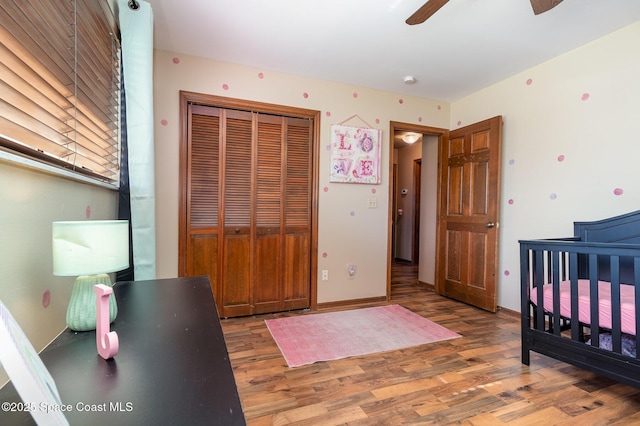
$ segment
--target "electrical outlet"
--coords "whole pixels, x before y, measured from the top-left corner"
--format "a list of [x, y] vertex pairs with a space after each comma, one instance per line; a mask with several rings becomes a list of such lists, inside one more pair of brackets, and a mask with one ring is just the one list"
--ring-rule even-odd
[[372, 197], [368, 198], [368, 208], [377, 208], [377, 198], [375, 197]]
[[327, 270], [322, 270], [322, 278], [321, 276], [322, 281], [328, 281], [329, 279], [329, 271]]

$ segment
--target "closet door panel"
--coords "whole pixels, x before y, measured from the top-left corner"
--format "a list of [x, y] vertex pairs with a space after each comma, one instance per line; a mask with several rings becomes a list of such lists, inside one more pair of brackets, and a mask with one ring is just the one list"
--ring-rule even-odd
[[289, 233], [286, 237], [284, 267], [285, 271], [284, 280], [283, 310], [287, 310], [307, 308], [309, 304], [310, 272], [310, 241], [307, 232], [297, 234]]
[[281, 301], [282, 295], [281, 285], [282, 279], [282, 260], [280, 255], [282, 246], [280, 235], [261, 235], [256, 237], [254, 264], [254, 313], [278, 312], [282, 310], [282, 305]]
[[222, 126], [224, 143], [223, 167], [224, 173], [223, 190], [224, 198], [220, 201], [223, 205], [224, 240], [222, 274], [223, 295], [222, 300], [224, 316], [236, 316], [250, 314], [252, 305], [251, 260], [252, 253], [251, 246], [252, 164], [252, 113], [246, 112], [225, 110], [223, 115], [225, 119]]
[[222, 201], [224, 205], [224, 216], [225, 234], [230, 229], [237, 234], [240, 228], [242, 234], [248, 234], [251, 223], [252, 184], [252, 117], [250, 112], [225, 111], [226, 119], [223, 126], [224, 150], [224, 197]]
[[251, 247], [249, 238], [242, 236], [225, 236], [223, 252], [222, 281], [223, 289], [222, 301], [223, 307], [221, 315], [225, 317], [230, 316], [235, 316], [250, 315], [252, 312], [251, 299], [251, 283], [250, 279], [251, 261], [250, 257]]
[[257, 140], [255, 166], [256, 177], [255, 182], [255, 248], [253, 276], [254, 288], [254, 313], [273, 312], [282, 310], [282, 224], [282, 185], [283, 173], [282, 169], [283, 159], [283, 117], [261, 114], [257, 114]]
[[219, 285], [219, 220], [218, 202], [220, 189], [220, 109], [211, 107], [192, 106], [189, 124], [190, 132], [189, 154], [188, 158], [187, 203], [188, 239], [187, 245], [186, 270], [188, 276], [194, 276], [205, 275], [209, 276], [213, 293], [217, 300], [221, 299], [222, 291]]
[[283, 164], [283, 118], [269, 115], [258, 115], [256, 174], [256, 201], [255, 205], [256, 217], [256, 228], [261, 229], [268, 229], [273, 233], [279, 233], [281, 225], [282, 206]]
[[188, 210], [188, 228], [210, 228], [212, 232], [217, 233], [219, 218], [218, 207], [220, 176], [220, 109], [208, 107], [195, 107], [191, 117], [191, 138], [189, 147], [188, 182], [188, 190], [189, 196], [187, 200]]
[[205, 275], [209, 276], [212, 289], [215, 297], [220, 297], [218, 282], [218, 236], [210, 234], [191, 234], [190, 241], [188, 249], [191, 254], [187, 260], [187, 276], [201, 276]]
[[287, 227], [303, 227], [309, 230], [311, 222], [311, 148], [311, 129], [309, 120], [288, 118], [286, 132], [286, 175], [284, 196], [285, 200], [285, 222]]
[[310, 273], [311, 187], [311, 128], [309, 120], [291, 118], [287, 118], [286, 137], [286, 177], [284, 185], [285, 210], [284, 214], [285, 226], [285, 252], [284, 303], [285, 309], [298, 309], [310, 306]]

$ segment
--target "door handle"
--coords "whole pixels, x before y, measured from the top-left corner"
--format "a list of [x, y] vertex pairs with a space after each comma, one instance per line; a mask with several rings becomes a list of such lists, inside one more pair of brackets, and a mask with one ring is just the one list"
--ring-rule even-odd
[[489, 222], [486, 224], [486, 228], [493, 228], [495, 227], [495, 223], [493, 222]]

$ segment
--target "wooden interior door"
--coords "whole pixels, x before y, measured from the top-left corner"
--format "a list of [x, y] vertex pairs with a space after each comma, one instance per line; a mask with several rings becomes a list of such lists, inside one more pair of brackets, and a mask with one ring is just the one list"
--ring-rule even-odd
[[297, 118], [258, 114], [256, 119], [257, 125], [257, 139], [253, 167], [255, 174], [254, 194], [255, 230], [252, 272], [253, 282], [253, 313], [275, 312], [309, 307], [310, 294], [311, 206], [311, 124], [309, 120]]
[[440, 148], [440, 198], [438, 229], [438, 264], [436, 282], [436, 289], [438, 293], [493, 312], [497, 311], [497, 287], [499, 208], [502, 116], [498, 116], [451, 132]]
[[252, 278], [251, 274], [252, 260], [252, 206], [254, 194], [253, 185], [254, 180], [253, 173], [253, 114], [249, 112], [223, 109], [220, 129], [222, 137], [216, 142], [220, 144], [222, 153], [221, 169], [223, 178], [221, 192], [222, 196], [218, 201], [223, 226], [220, 269], [222, 290], [222, 316], [239, 316], [252, 314]]
[[318, 251], [314, 249], [313, 227], [313, 199], [312, 194], [314, 165], [312, 151], [313, 142], [312, 122], [298, 118], [287, 117], [284, 134], [286, 142], [284, 155], [286, 160], [283, 196], [284, 219], [283, 240], [283, 281], [282, 310], [289, 310], [300, 309], [309, 307], [311, 297], [310, 292], [313, 288], [314, 266], [318, 262], [314, 257]]
[[185, 276], [209, 275], [221, 317], [225, 317], [306, 308], [311, 306], [313, 247], [314, 243], [312, 199], [315, 168], [313, 161], [313, 120], [307, 119], [190, 104], [185, 113], [188, 117], [181, 163], [182, 196], [180, 266]]
[[219, 277], [221, 260], [220, 242], [222, 238], [221, 221], [219, 207], [221, 180], [221, 152], [220, 145], [221, 109], [189, 104], [183, 113], [186, 127], [182, 143], [180, 192], [181, 204], [179, 226], [179, 276], [208, 276], [219, 311], [221, 314], [222, 288]]

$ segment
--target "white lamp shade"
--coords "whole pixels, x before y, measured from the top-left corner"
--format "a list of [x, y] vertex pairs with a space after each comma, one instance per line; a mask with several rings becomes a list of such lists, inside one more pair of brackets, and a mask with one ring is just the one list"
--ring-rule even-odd
[[119, 271], [129, 267], [129, 233], [127, 220], [108, 220], [106, 221], [77, 221], [53, 222], [52, 235], [53, 265], [53, 274], [57, 276], [72, 276], [101, 274]]

